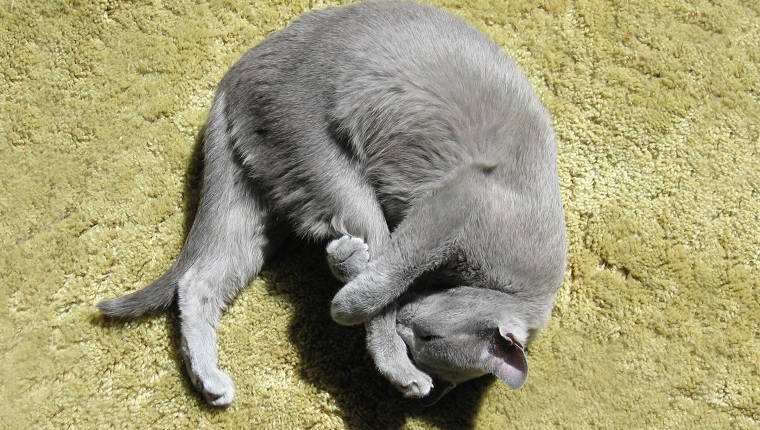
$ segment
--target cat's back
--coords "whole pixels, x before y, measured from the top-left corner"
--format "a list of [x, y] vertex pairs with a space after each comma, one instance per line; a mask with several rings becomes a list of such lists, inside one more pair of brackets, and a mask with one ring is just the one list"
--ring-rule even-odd
[[[527, 81], [510, 58], [486, 36], [449, 12], [436, 7], [403, 1], [398, 2], [370, 1], [309, 12], [271, 36], [244, 56], [224, 80], [223, 88], [237, 84], [236, 94], [251, 93], [246, 105], [265, 103], [264, 109], [314, 118], [307, 114], [316, 110], [327, 111], [333, 123], [349, 132], [359, 146], [373, 145], [373, 141], [368, 134], [373, 133], [386, 138], [391, 135], [421, 132], [428, 135], [440, 132], [465, 144], [469, 140], [488, 141], [488, 132], [494, 133], [494, 126], [503, 123], [510, 110], [529, 108], [540, 116], [546, 116]], [[403, 129], [421, 123], [429, 123], [433, 127], [423, 130]]]
[[529, 84], [513, 61], [494, 43], [482, 33], [451, 13], [436, 7], [409, 2], [366, 2], [305, 15], [305, 25], [321, 32], [319, 46], [312, 47], [311, 55], [318, 64], [328, 57], [330, 65], [325, 70], [323, 86], [333, 90], [329, 96], [336, 120], [345, 122], [344, 126], [361, 122], [361, 127], [352, 128], [364, 143], [373, 141], [361, 133], [362, 129], [369, 129], [387, 137], [391, 132], [382, 133], [379, 127], [398, 127], [398, 132], [407, 134], [418, 130], [407, 130], [402, 127], [424, 122], [446, 128], [419, 130], [429, 134], [440, 131], [464, 144], [469, 140], [488, 140], [486, 135], [496, 125], [504, 122], [510, 110], [530, 108], [539, 116], [546, 116]]
[[365, 2], [307, 13], [251, 50], [225, 80], [230, 94], [238, 94], [239, 115], [250, 115], [258, 127], [269, 130], [270, 144], [294, 152], [313, 140], [308, 137], [315, 133], [329, 133], [358, 160], [370, 183], [374, 184], [386, 210], [400, 213], [415, 198], [427, 192], [453, 173], [472, 164], [495, 166], [504, 172], [491, 176], [509, 181], [525, 169], [514, 169], [511, 161], [518, 160], [543, 173], [553, 170], [555, 148], [548, 115], [514, 62], [484, 35], [454, 15], [439, 8], [408, 2]]
[[[333, 9], [333, 27], [322, 54], [336, 59], [331, 77], [340, 84], [331, 88], [329, 109], [332, 120], [346, 135], [356, 155], [364, 163], [370, 180], [379, 187], [379, 195], [389, 201], [404, 205], [458, 170], [476, 164], [496, 166], [501, 163], [502, 175], [493, 175], [507, 180], [516, 173], [534, 176], [536, 172], [514, 168], [513, 161], [527, 162], [542, 175], [552, 171], [556, 149], [548, 115], [527, 80], [514, 62], [494, 43], [482, 33], [443, 9], [406, 2], [371, 2]], [[314, 14], [315, 25], [322, 18]], [[328, 50], [332, 45], [338, 52]]]

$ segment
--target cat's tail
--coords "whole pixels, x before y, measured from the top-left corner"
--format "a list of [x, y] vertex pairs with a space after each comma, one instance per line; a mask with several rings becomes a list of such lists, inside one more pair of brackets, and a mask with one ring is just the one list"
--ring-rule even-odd
[[132, 319], [145, 314], [163, 310], [169, 307], [173, 302], [177, 293], [178, 281], [185, 271], [183, 267], [179, 267], [182, 260], [178, 260], [165, 274], [146, 287], [130, 294], [121, 297], [104, 300], [95, 305], [103, 314], [109, 317], [124, 319]]
[[[128, 319], [169, 308], [178, 296], [196, 298], [200, 302], [210, 302], [206, 296], [214, 295], [222, 301], [234, 296], [235, 292], [247, 284], [250, 278], [258, 273], [263, 263], [265, 251], [274, 249], [275, 243], [266, 233], [266, 212], [262, 198], [247, 180], [246, 172], [236, 159], [230, 141], [225, 92], [220, 90], [217, 94], [204, 132], [203, 149], [204, 158], [203, 173], [203, 183], [198, 209], [184, 244], [175, 262], [165, 274], [143, 289], [121, 297], [104, 300], [96, 305], [105, 316]], [[215, 312], [210, 305], [205, 308], [210, 315]], [[211, 304], [218, 303], [211, 299]]]
[[[198, 225], [204, 217], [203, 208], [203, 202], [201, 202], [193, 224], [178, 257], [168, 271], [149, 285], [135, 292], [119, 297], [103, 300], [95, 305], [105, 316], [122, 319], [132, 319], [146, 314], [164, 310], [171, 306], [178, 294], [179, 282], [197, 260], [199, 256], [199, 244], [203, 242], [206, 238], [198, 238], [202, 230]], [[222, 93], [215, 101], [205, 133], [204, 139], [205, 151], [209, 145], [208, 141], [223, 141], [223, 136], [219, 136], [218, 130], [224, 130], [224, 125], [221, 121], [219, 112], [223, 112], [224, 98]]]

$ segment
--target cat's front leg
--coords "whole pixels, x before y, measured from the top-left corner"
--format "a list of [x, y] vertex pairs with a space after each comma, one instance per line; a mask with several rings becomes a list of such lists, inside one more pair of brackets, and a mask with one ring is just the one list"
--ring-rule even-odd
[[367, 337], [367, 347], [380, 373], [388, 380], [407, 398], [422, 398], [429, 394], [433, 387], [433, 381], [431, 377], [417, 368], [411, 361], [407, 353], [407, 346], [396, 331], [396, 304], [392, 303], [381, 312], [366, 323]]
[[[379, 372], [401, 392], [407, 398], [421, 398], [427, 395], [432, 389], [432, 378], [417, 368], [411, 361], [407, 353], [407, 346], [396, 331], [396, 306], [394, 302], [366, 324], [368, 350], [374, 361]], [[360, 238], [346, 235], [329, 243], [326, 249], [328, 262], [334, 275], [343, 282], [351, 281], [367, 268], [370, 256], [368, 245]]]
[[458, 201], [458, 194], [463, 192], [452, 185], [452, 189], [445, 189], [419, 203], [398, 226], [388, 241], [374, 253], [373, 257], [366, 269], [341, 289], [335, 296], [331, 304], [331, 315], [336, 322], [346, 325], [353, 325], [368, 321], [405, 292], [414, 280], [424, 273], [440, 266], [451, 256], [457, 231], [467, 214], [465, 211], [449, 209], [461, 207], [466, 204]]
[[380, 250], [380, 255], [368, 263], [365, 269], [347, 283], [334, 297], [331, 306], [331, 314], [333, 319], [340, 324], [351, 325], [366, 322], [399, 297], [419, 274], [423, 273], [425, 264], [420, 259], [420, 253], [399, 251], [397, 245], [397, 237], [392, 239], [390, 246], [384, 250]]

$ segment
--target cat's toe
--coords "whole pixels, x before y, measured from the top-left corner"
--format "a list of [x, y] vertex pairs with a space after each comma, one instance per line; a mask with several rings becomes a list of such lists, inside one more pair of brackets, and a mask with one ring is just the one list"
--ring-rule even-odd
[[214, 406], [221, 407], [229, 405], [232, 401], [235, 395], [235, 391], [233, 382], [229, 376], [223, 372], [217, 369], [202, 376], [198, 374], [196, 379], [195, 377], [197, 387], [201, 392], [208, 403]]
[[422, 398], [428, 395], [433, 389], [433, 378], [429, 375], [416, 368], [411, 362], [401, 361], [395, 361], [391, 367], [388, 363], [379, 363], [379, 370], [394, 386], [399, 391], [407, 398]]
[[397, 385], [397, 387], [406, 398], [422, 398], [428, 395], [431, 391], [433, 387], [433, 381], [431, 377], [425, 374], [420, 373], [416, 378], [409, 381], [402, 385]]
[[350, 236], [344, 236], [329, 243], [326, 249], [328, 263], [331, 270], [336, 277], [343, 282], [347, 282], [353, 279], [366, 268], [369, 260], [369, 255], [368, 246], [361, 238]]
[[368, 249], [368, 245], [362, 238], [358, 237], [345, 235], [338, 239], [334, 240], [328, 244], [327, 249], [328, 254], [339, 260], [345, 260], [351, 257], [355, 252], [366, 252]]

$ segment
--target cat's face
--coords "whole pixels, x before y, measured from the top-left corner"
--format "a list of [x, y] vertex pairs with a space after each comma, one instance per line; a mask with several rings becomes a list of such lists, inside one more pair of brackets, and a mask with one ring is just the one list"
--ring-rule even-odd
[[528, 332], [521, 321], [508, 315], [508, 309], [498, 306], [505, 293], [466, 287], [458, 287], [423, 295], [409, 294], [402, 298], [397, 314], [397, 332], [407, 345], [409, 353], [416, 366], [434, 378], [434, 388], [422, 403], [429, 404], [434, 403], [459, 383], [481, 376], [487, 373], [493, 373], [513, 388], [519, 388], [525, 381], [528, 369], [522, 345], [528, 341]]

